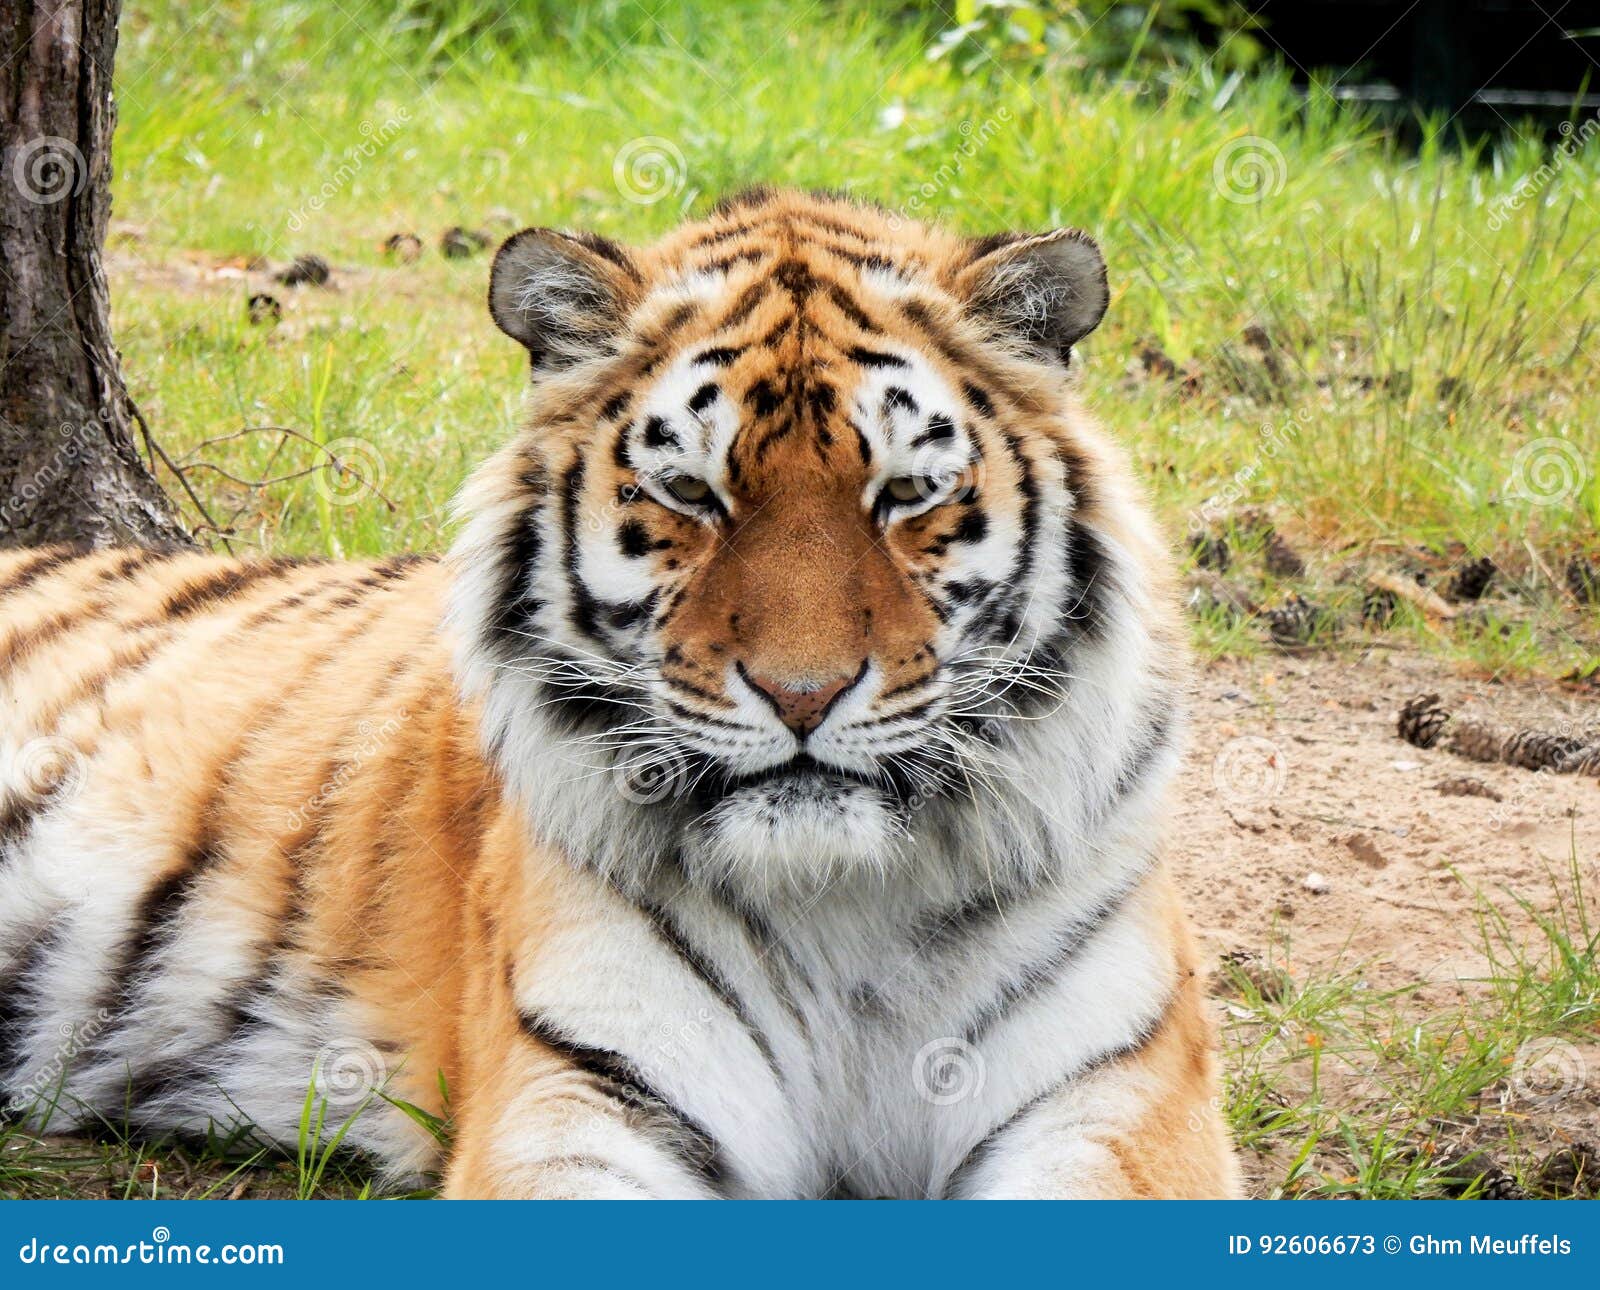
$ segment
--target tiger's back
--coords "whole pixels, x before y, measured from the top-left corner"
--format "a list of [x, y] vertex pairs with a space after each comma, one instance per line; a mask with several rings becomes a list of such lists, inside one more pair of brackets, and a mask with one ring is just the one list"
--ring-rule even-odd
[[[460, 944], [454, 928], [490, 801], [486, 771], [454, 693], [438, 624], [444, 572], [437, 562], [407, 558], [349, 565], [283, 560], [241, 562], [204, 555], [54, 550], [0, 555], [0, 1077], [13, 1111], [49, 1106], [58, 1127], [119, 1108], [143, 1128], [201, 1130], [219, 1117], [219, 1087], [247, 1120], [272, 1127], [294, 1122], [312, 1079], [333, 1090], [348, 1078], [370, 1093], [374, 1061], [399, 1071], [393, 1095], [438, 1110], [438, 1072], [452, 1069]], [[426, 1160], [427, 1147], [395, 1117], [362, 1117], [357, 1143], [392, 1158]]]

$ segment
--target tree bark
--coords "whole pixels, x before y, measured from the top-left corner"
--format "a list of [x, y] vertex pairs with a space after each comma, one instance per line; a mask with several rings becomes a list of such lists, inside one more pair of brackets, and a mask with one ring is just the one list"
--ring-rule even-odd
[[107, 289], [101, 257], [110, 211], [111, 145], [115, 117], [111, 80], [121, 0], [5, 0], [0, 6], [0, 277], [0, 547], [72, 540], [94, 544], [193, 545], [173, 506], [137, 455], [132, 432], [134, 412], [110, 336]]

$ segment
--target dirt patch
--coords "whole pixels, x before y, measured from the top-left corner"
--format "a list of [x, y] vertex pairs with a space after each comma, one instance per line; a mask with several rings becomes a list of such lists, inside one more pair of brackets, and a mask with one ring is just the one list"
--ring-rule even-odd
[[[1396, 737], [1399, 706], [1419, 692], [1435, 689], [1458, 711], [1492, 721], [1554, 729], [1588, 728], [1597, 717], [1594, 699], [1551, 684], [1492, 684], [1441, 674], [1439, 662], [1379, 649], [1356, 656], [1316, 656], [1218, 661], [1200, 672], [1189, 759], [1183, 772], [1173, 830], [1175, 865], [1197, 929], [1214, 956], [1255, 951], [1274, 937], [1287, 938], [1297, 967], [1366, 960], [1385, 985], [1427, 982], [1451, 992], [1484, 972], [1475, 888], [1517, 916], [1512, 892], [1542, 909], [1554, 898], [1549, 873], [1564, 871], [1575, 854], [1585, 889], [1600, 892], [1600, 780], [1471, 763], [1442, 751], [1418, 751]], [[1461, 791], [1464, 775], [1476, 782], [1472, 792]]]

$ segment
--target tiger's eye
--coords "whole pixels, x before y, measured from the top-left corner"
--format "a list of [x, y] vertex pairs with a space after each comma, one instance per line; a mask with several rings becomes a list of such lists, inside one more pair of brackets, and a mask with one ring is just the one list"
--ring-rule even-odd
[[688, 504], [699, 504], [705, 502], [711, 494], [711, 488], [706, 481], [693, 476], [679, 475], [666, 481], [665, 486], [674, 497]]
[[900, 503], [913, 503], [924, 499], [930, 492], [923, 479], [913, 476], [892, 477], [887, 483], [886, 490], [891, 499]]

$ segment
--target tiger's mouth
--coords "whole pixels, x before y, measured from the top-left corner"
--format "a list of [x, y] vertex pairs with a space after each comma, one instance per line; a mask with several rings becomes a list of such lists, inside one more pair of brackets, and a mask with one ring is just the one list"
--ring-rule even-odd
[[712, 807], [737, 797], [758, 798], [774, 810], [869, 798], [901, 813], [919, 799], [926, 799], [944, 786], [933, 781], [926, 773], [914, 776], [903, 767], [884, 762], [874, 772], [835, 765], [821, 760], [802, 750], [786, 761], [754, 772], [703, 775], [695, 791], [702, 807]]
[[820, 761], [805, 751], [801, 751], [787, 761], [752, 773], [728, 777], [724, 782], [725, 792], [732, 792], [763, 785], [792, 785], [797, 788], [810, 787], [820, 788], [857, 786], [881, 789], [885, 787], [884, 779], [857, 770], [834, 766]]

